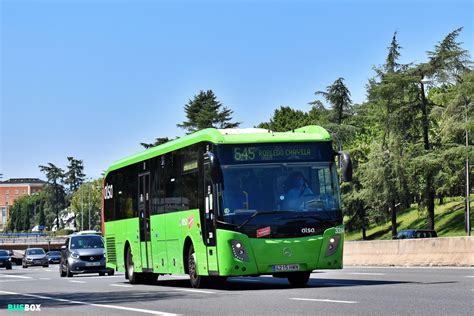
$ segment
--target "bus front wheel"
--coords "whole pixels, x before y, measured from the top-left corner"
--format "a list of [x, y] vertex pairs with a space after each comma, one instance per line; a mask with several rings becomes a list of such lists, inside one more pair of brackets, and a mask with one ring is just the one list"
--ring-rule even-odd
[[308, 282], [310, 277], [311, 272], [293, 272], [288, 275], [288, 280], [291, 285], [295, 287], [301, 287], [305, 286]]
[[198, 275], [198, 269], [197, 265], [196, 256], [193, 245], [191, 245], [189, 249], [188, 256], [188, 269], [190, 278], [191, 286], [194, 288], [198, 288], [203, 287], [206, 281], [206, 277]]
[[131, 247], [127, 247], [126, 258], [126, 270], [129, 282], [129, 283], [133, 284], [137, 284], [140, 283], [141, 279], [141, 274], [134, 271], [133, 255], [132, 255], [131, 251]]

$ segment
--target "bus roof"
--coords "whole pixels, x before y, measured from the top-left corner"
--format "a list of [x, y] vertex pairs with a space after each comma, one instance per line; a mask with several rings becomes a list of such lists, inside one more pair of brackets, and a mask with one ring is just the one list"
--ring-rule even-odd
[[274, 132], [270, 130], [260, 128], [232, 129], [222, 129], [208, 128], [165, 143], [161, 145], [148, 149], [117, 161], [110, 165], [106, 173], [142, 161], [200, 142], [210, 142], [216, 144], [234, 144], [257, 143], [287, 142], [330, 141], [331, 137], [327, 130], [317, 125], [310, 125], [286, 132]]

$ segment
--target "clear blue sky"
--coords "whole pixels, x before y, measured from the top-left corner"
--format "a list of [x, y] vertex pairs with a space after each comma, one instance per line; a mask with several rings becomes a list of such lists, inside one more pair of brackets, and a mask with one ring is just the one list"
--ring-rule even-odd
[[1, 15], [0, 114], [1, 118], [0, 169], [4, 179], [15, 177], [43, 177], [37, 165], [52, 162], [64, 168], [70, 155], [84, 160], [87, 176], [96, 177], [113, 161], [141, 150], [140, 142], [153, 141], [155, 137], [172, 137], [184, 135], [175, 125], [184, 120], [183, 105], [200, 90], [213, 89], [222, 103], [233, 109], [235, 119], [243, 122], [242, 127], [251, 127], [270, 118], [275, 108], [284, 105], [307, 111], [316, 90], [322, 90], [340, 76], [344, 77], [355, 102], [364, 102], [367, 79], [373, 76], [372, 67], [383, 63], [393, 32], [398, 31], [402, 52], [402, 62], [424, 62], [428, 51], [449, 32], [461, 26], [465, 27], [461, 37], [465, 48], [473, 52], [473, 1], [290, 1], [111, 1], [42, 1], [0, 0]]

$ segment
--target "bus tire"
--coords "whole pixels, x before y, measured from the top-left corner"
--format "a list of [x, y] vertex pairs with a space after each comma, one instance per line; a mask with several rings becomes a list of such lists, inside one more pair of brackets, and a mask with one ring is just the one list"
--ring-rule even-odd
[[188, 268], [190, 279], [191, 286], [194, 288], [199, 288], [204, 286], [207, 280], [208, 279], [204, 276], [199, 276], [198, 271], [196, 257], [193, 245], [191, 244], [189, 248], [188, 257]]
[[144, 275], [144, 282], [147, 284], [155, 284], [157, 282], [159, 275], [160, 274], [154, 273], [147, 273], [145, 274]]
[[129, 283], [132, 284], [137, 284], [141, 282], [142, 281], [141, 274], [134, 271], [134, 269], [133, 256], [131, 252], [131, 247], [127, 247], [126, 258], [126, 270], [128, 277]]
[[311, 272], [292, 272], [288, 274], [288, 280], [290, 284], [294, 287], [303, 287], [308, 283], [310, 276]]

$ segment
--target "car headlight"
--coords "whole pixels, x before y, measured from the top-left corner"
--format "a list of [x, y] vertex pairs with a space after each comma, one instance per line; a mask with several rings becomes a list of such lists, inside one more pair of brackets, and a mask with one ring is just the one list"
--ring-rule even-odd
[[231, 240], [231, 246], [234, 257], [242, 261], [249, 261], [249, 259], [246, 251], [244, 247], [242, 242], [238, 240]]
[[75, 252], [72, 252], [71, 255], [71, 257], [75, 259], [79, 259], [79, 254]]

